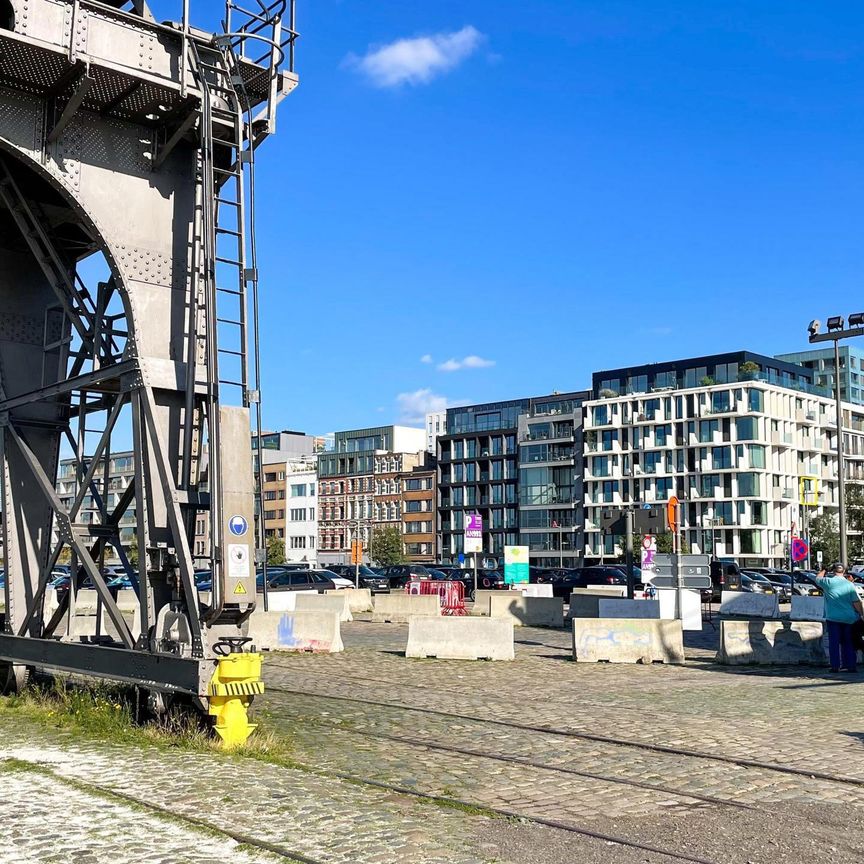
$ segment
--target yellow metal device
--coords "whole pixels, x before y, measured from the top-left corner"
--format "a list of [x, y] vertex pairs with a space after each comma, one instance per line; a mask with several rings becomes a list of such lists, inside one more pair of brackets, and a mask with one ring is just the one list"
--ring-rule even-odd
[[262, 657], [259, 653], [232, 653], [218, 660], [216, 669], [208, 686], [209, 714], [215, 718], [215, 729], [221, 738], [226, 749], [232, 749], [243, 744], [258, 725], [249, 723], [247, 711], [253, 696], [264, 692], [264, 685], [261, 679]]

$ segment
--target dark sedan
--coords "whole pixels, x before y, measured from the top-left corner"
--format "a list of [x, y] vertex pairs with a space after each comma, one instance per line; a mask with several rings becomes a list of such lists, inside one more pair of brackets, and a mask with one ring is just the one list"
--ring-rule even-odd
[[268, 591], [278, 592], [289, 591], [316, 591], [321, 594], [328, 590], [334, 590], [337, 586], [328, 575], [329, 571], [307, 570], [290, 570], [281, 572], [268, 581]]
[[560, 575], [552, 581], [553, 595], [568, 600], [573, 588], [585, 588], [595, 585], [614, 585], [627, 586], [627, 578], [623, 570], [615, 566], [597, 565], [560, 571]]
[[[364, 564], [360, 564], [359, 569], [359, 587], [369, 589], [374, 593], [388, 592], [390, 588], [389, 580], [383, 575]], [[354, 582], [356, 575], [356, 566], [348, 564], [335, 564], [327, 566], [329, 571]]]

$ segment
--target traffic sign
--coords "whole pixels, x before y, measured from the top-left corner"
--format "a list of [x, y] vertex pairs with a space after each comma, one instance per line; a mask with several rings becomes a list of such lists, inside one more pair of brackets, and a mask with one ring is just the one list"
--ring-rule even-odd
[[667, 503], [667, 519], [669, 528], [674, 534], [677, 529], [677, 512], [679, 504], [679, 499], [675, 496], [671, 496]]
[[806, 541], [802, 538], [798, 537], [793, 537], [791, 545], [791, 556], [793, 561], [798, 562], [805, 560], [808, 556], [809, 552], [809, 547]]
[[[710, 575], [708, 576], [683, 576], [678, 587], [701, 590], [709, 589], [713, 586]], [[676, 588], [674, 575], [655, 575], [646, 580], [656, 588]]]
[[[699, 589], [707, 589], [712, 587], [712, 583], [710, 571], [710, 558], [706, 555], [681, 555], [680, 560], [679, 587]], [[676, 587], [675, 571], [678, 564], [677, 556], [666, 554], [654, 555], [654, 564], [652, 572], [643, 573], [643, 579], [656, 587]]]

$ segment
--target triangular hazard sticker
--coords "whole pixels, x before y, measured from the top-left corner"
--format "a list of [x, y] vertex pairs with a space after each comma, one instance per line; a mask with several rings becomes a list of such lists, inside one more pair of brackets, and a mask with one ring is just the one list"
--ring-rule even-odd
[[247, 591], [242, 583], [238, 583], [233, 591], [234, 595], [246, 595]]

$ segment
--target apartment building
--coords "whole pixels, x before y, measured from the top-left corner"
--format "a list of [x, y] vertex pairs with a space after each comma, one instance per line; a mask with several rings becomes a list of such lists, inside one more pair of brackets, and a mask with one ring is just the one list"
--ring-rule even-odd
[[[836, 409], [828, 391], [814, 383], [814, 370], [748, 352], [734, 353], [594, 373], [591, 399], [584, 404], [585, 475], [584, 479], [585, 555], [589, 561], [622, 555], [622, 538], [600, 532], [600, 512], [605, 508], [631, 504], [654, 504], [675, 495], [682, 501], [683, 538], [692, 552], [732, 557], [753, 566], [785, 564], [792, 531], [800, 532], [811, 515], [837, 506]], [[864, 408], [847, 403], [844, 407], [843, 431], [846, 450], [846, 477], [864, 480]]]
[[[112, 454], [107, 466], [107, 494], [104, 503], [109, 513], [115, 508], [124, 492], [134, 480], [134, 468], [132, 451]], [[79, 491], [79, 481], [76, 470], [76, 463], [74, 459], [64, 459], [60, 461], [55, 489], [64, 507], [70, 507]], [[76, 520], [76, 524], [100, 524], [102, 520], [98, 505], [90, 491], [84, 496], [81, 509]], [[126, 511], [119, 524], [121, 543], [127, 550], [135, 537], [137, 524], [134, 505]], [[95, 476], [98, 489], [102, 491], [102, 482], [106, 475], [106, 466], [104, 460], [100, 460]], [[115, 548], [107, 546], [105, 560], [106, 564], [119, 564], [120, 560]], [[92, 544], [95, 538], [89, 535], [85, 542]], [[56, 528], [53, 532], [55, 544], [57, 539]]]
[[445, 434], [446, 426], [446, 419], [447, 413], [445, 409], [441, 411], [430, 412], [425, 415], [426, 441], [426, 448], [428, 453], [435, 457], [437, 451], [437, 440], [438, 436]]
[[418, 454], [426, 449], [425, 429], [400, 426], [385, 426], [339, 432], [335, 434], [332, 450], [319, 454], [318, 466], [319, 518], [319, 562], [323, 565], [350, 562], [352, 540], [360, 540], [364, 547], [364, 561], [368, 561], [368, 547], [370, 536], [375, 524], [375, 458], [387, 454]]
[[307, 563], [311, 566], [317, 565], [318, 530], [317, 459], [294, 460], [286, 465], [286, 473], [284, 486], [285, 498], [285, 558], [288, 563]]
[[[839, 349], [839, 378], [841, 398], [845, 401], [858, 405], [864, 405], [864, 351], [853, 344], [840, 344]], [[836, 376], [834, 345], [802, 351], [777, 355], [777, 359], [803, 366], [813, 371], [813, 382], [816, 386], [823, 387], [833, 394]]]
[[436, 550], [437, 509], [436, 482], [436, 470], [433, 459], [428, 453], [424, 453], [420, 462], [400, 477], [402, 521], [401, 526], [403, 548], [407, 560], [413, 563], [431, 563], [437, 561]]
[[483, 551], [489, 556], [502, 557], [505, 545], [517, 545], [519, 536], [518, 501], [518, 417], [529, 410], [530, 399], [516, 399], [448, 409], [445, 434], [438, 437], [438, 550], [443, 561], [456, 561], [464, 552], [464, 533], [467, 513], [477, 513], [483, 518]]
[[447, 411], [446, 434], [438, 438], [438, 552], [444, 560], [454, 561], [464, 552], [464, 527], [468, 513], [477, 513], [483, 518], [483, 550], [490, 560], [502, 561], [505, 545], [528, 545], [531, 563], [540, 566], [574, 566], [580, 561], [582, 546], [582, 403], [591, 393], [580, 391], [453, 408]]
[[537, 566], [574, 567], [581, 563], [583, 551], [583, 438], [582, 405], [590, 396], [588, 390], [530, 399], [527, 411], [519, 416], [517, 422], [519, 448], [518, 509], [520, 545], [528, 546], [530, 564]]

